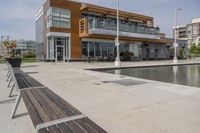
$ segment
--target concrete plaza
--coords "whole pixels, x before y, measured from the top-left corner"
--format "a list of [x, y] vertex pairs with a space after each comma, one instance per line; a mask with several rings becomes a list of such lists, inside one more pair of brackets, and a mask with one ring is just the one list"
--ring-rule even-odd
[[[76, 62], [72, 63], [41, 63], [23, 64], [22, 69], [23, 70], [52, 90], [71, 104], [83, 113], [87, 115], [99, 125], [110, 133], [200, 133], [200, 88], [186, 86], [141, 79], [118, 75], [104, 73], [87, 70], [89, 68], [96, 68], [113, 67], [113, 63], [87, 63]], [[10, 88], [7, 88], [6, 76], [7, 68], [3, 63], [0, 67], [0, 125], [1, 133], [34, 133], [35, 131], [22, 100], [20, 104], [20, 109], [17, 111], [18, 117], [12, 120], [10, 118], [11, 112], [14, 105], [14, 101], [16, 97], [8, 98]], [[173, 61], [150, 61], [148, 62], [141, 62], [123, 63], [124, 66], [162, 65], [171, 64]], [[129, 85], [119, 84], [125, 81], [140, 82], [142, 84]], [[187, 63], [199, 63], [194, 61], [181, 61], [180, 63], [186, 64]]]

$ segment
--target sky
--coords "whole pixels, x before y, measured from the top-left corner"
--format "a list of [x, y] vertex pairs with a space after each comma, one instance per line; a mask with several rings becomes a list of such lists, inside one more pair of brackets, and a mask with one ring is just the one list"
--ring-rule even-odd
[[[200, 0], [120, 0], [120, 10], [128, 11], [145, 15], [154, 17], [155, 25], [160, 27], [162, 33], [166, 33], [166, 37], [172, 37], [172, 28], [175, 22], [174, 16], [176, 8], [183, 8], [178, 14], [178, 24], [182, 25], [185, 24], [191, 23], [193, 18], [200, 18], [200, 10], [199, 6], [200, 4]], [[42, 4], [44, 0], [1, 0], [0, 9], [0, 35], [9, 35], [11, 39], [18, 39], [35, 40], [35, 13]], [[81, 0], [84, 2], [95, 4], [106, 7], [116, 8], [117, 6], [116, 0]]]

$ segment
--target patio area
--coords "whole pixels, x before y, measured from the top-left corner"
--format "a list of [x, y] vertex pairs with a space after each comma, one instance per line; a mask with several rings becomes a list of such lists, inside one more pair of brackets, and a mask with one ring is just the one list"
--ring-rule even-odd
[[[134, 133], [132, 132], [141, 133], [199, 133], [200, 129], [200, 107], [198, 101], [200, 101], [200, 88], [179, 85], [141, 79], [118, 75], [104, 73], [87, 70], [84, 69], [113, 67], [114, 63], [87, 63], [75, 62], [73, 63], [41, 63], [23, 64], [21, 69], [49, 88], [76, 108], [88, 116], [99, 125], [110, 133]], [[14, 105], [14, 101], [16, 97], [8, 98], [10, 88], [7, 88], [6, 76], [7, 68], [3, 63], [0, 67], [0, 125], [2, 133], [12, 133], [13, 131], [16, 133], [34, 133], [34, 128], [25, 108], [24, 104], [20, 104], [20, 110], [17, 111], [18, 117], [12, 120], [10, 118], [11, 112]], [[172, 64], [172, 61], [151, 61], [147, 62], [141, 62], [123, 63], [123, 67], [154, 65], [167, 65]], [[199, 63], [198, 61], [180, 61], [180, 64]]]

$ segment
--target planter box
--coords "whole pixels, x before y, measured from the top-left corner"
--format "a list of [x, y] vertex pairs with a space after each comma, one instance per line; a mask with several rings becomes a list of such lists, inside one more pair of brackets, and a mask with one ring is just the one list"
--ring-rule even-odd
[[9, 62], [7, 63], [10, 63], [12, 67], [20, 67], [21, 66], [22, 58], [7, 58], [5, 59]]

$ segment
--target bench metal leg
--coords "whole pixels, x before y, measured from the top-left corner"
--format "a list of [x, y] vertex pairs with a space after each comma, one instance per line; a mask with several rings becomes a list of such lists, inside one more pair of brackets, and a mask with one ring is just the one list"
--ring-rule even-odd
[[11, 76], [11, 74], [9, 74], [6, 81], [10, 81], [9, 80]]
[[15, 105], [12, 112], [11, 119], [13, 119], [15, 115], [20, 102], [21, 98], [21, 94], [19, 93], [16, 100]]
[[13, 96], [12, 95], [13, 90], [15, 86], [14, 83], [9, 94], [9, 97]]
[[6, 75], [6, 77], [8, 77], [10, 73], [10, 71], [8, 71]]
[[8, 84], [8, 86], [9, 88], [12, 80], [12, 79], [11, 77]]

